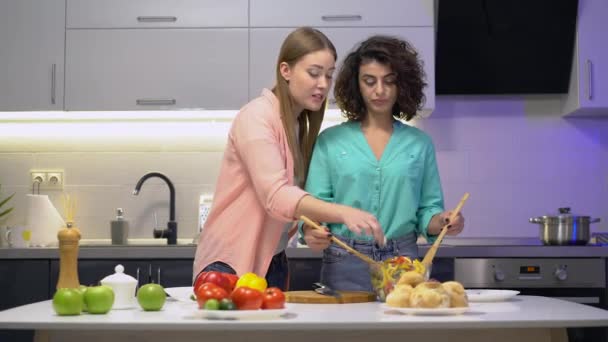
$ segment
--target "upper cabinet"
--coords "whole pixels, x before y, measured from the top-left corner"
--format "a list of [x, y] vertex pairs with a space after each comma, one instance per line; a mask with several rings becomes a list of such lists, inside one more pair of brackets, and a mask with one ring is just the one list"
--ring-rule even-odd
[[1, 0], [0, 5], [0, 111], [63, 110], [63, 102], [65, 0]]
[[194, 108], [215, 109], [237, 108], [247, 102], [248, 38], [246, 29], [149, 29], [143, 30], [80, 29], [67, 31], [66, 68], [66, 110], [145, 110]]
[[579, 6], [577, 26], [577, 47], [574, 54], [569, 93], [566, 97], [564, 105], [564, 113], [571, 115], [593, 116], [598, 115], [608, 115], [608, 50], [605, 43], [600, 43], [607, 40], [605, 36], [608, 31], [608, 0], [586, 0], [579, 2]]
[[[250, 40], [249, 96], [256, 97], [264, 87], [269, 88], [273, 87], [276, 81], [275, 67], [280, 47], [286, 36], [295, 28], [301, 26], [314, 26], [328, 36], [337, 49], [338, 59], [337, 68], [356, 44], [375, 34], [381, 34], [401, 37], [411, 43], [419, 53], [424, 65], [428, 85], [425, 91], [426, 101], [422, 114], [429, 114], [435, 108], [435, 81], [433, 9], [433, 2], [424, 0], [380, 0], [373, 2], [355, 2], [347, 0], [336, 0], [328, 2], [321, 0], [313, 0], [306, 2], [306, 6], [296, 0], [273, 1], [269, 0], [250, 0]], [[330, 107], [335, 108], [335, 101], [332, 88], [328, 96]]]
[[388, 26], [432, 26], [434, 21], [433, 0], [386, 0], [364, 1], [340, 0], [308, 0], [304, 2], [297, 0], [250, 0], [250, 26], [255, 27], [295, 27], [304, 26], [327, 27], [340, 27], [363, 26], [369, 27]]
[[[223, 0], [0, 0], [0, 111], [59, 110], [82, 111], [161, 110], [184, 109], [238, 109], [261, 92], [262, 88], [274, 86], [276, 59], [282, 42], [289, 32], [300, 26], [313, 26], [327, 34], [338, 50], [338, 68], [345, 56], [356, 44], [375, 34], [399, 36], [411, 42], [422, 57], [427, 80], [425, 113], [431, 112], [435, 105], [434, 0], [386, 0], [364, 1], [340, 0]], [[334, 107], [333, 88], [329, 95], [330, 106]], [[600, 70], [600, 62], [594, 62], [594, 69]], [[595, 93], [602, 91], [596, 86]]]
[[66, 98], [65, 109], [70, 110], [142, 110], [195, 108], [214, 109], [240, 108], [248, 99], [247, 77], [248, 67], [248, 0], [236, 0], [220, 2], [187, 0], [177, 1], [146, 0], [128, 1], [68, 0], [67, 8], [66, 59]]
[[73, 0], [68, 0], [67, 15], [67, 29], [82, 28], [190, 28], [213, 27], [237, 27], [248, 28], [248, 0], [229, 0], [223, 1], [207, 0]]

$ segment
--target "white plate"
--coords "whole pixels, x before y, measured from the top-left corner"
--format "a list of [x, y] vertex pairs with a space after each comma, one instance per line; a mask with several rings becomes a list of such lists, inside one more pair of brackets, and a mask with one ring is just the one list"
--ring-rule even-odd
[[469, 302], [494, 302], [503, 301], [507, 300], [516, 296], [520, 293], [519, 291], [509, 290], [482, 289], [469, 289], [464, 291], [466, 291], [468, 298]]
[[214, 319], [232, 320], [247, 319], [275, 319], [280, 318], [283, 314], [287, 313], [288, 308], [287, 305], [284, 309], [252, 310], [213, 310], [195, 309], [195, 312], [191, 315], [187, 317], [191, 318]]
[[382, 307], [384, 310], [391, 311], [391, 310], [400, 312], [401, 313], [416, 315], [457, 315], [462, 314], [468, 311], [470, 307], [445, 308], [404, 308], [394, 307], [390, 306], [385, 303], [382, 303]]
[[181, 302], [196, 303], [196, 301], [191, 299], [191, 297], [194, 293], [193, 291], [193, 287], [175, 287], [171, 288], [166, 288], [164, 289], [167, 294], [172, 298], [176, 300]]

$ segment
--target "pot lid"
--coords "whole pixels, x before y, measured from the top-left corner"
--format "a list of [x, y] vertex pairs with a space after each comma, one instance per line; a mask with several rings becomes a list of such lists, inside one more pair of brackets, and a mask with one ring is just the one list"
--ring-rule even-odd
[[124, 269], [123, 265], [119, 264], [115, 267], [115, 273], [111, 275], [107, 276], [101, 280], [101, 283], [105, 285], [118, 284], [124, 284], [137, 283], [137, 280], [133, 277], [127, 274], [124, 274]]
[[591, 216], [583, 215], [576, 215], [571, 213], [571, 208], [569, 207], [561, 207], [563, 208], [558, 208], [559, 215], [557, 215], [557, 217], [562, 218], [573, 218], [577, 217], [582, 218], [588, 218]]
[[584, 221], [589, 221], [591, 216], [581, 215], [576, 215], [571, 213], [571, 208], [567, 207], [558, 208], [558, 215], [545, 215], [541, 217], [550, 222], [563, 222]]

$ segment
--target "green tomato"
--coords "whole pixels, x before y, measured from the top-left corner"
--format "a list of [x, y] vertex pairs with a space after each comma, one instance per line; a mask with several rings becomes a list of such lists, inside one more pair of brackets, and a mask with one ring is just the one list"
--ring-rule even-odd
[[219, 309], [222, 310], [236, 310], [236, 306], [232, 300], [228, 298], [223, 298], [219, 303]]
[[58, 315], [78, 315], [81, 313], [83, 304], [83, 297], [79, 289], [65, 288], [61, 288], [56, 291], [53, 297], [53, 307], [55, 311]]
[[137, 295], [138, 302], [144, 311], [158, 311], [162, 309], [166, 300], [166, 294], [163, 287], [158, 284], [150, 283], [144, 285], [138, 290]]
[[207, 310], [219, 310], [220, 308], [220, 304], [218, 300], [216, 299], [208, 299], [204, 304], [204, 309]]
[[115, 297], [113, 289], [108, 286], [103, 285], [99, 286], [92, 286], [87, 288], [84, 294], [84, 303], [85, 303], [89, 313], [94, 314], [105, 314], [109, 312], [113, 306]]

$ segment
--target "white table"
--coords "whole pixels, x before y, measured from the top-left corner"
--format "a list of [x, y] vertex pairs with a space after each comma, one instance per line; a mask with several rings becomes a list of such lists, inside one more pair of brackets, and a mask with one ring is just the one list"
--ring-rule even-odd
[[212, 320], [201, 318], [195, 303], [167, 302], [163, 310], [159, 312], [145, 312], [140, 309], [122, 310], [113, 310], [107, 315], [56, 316], [49, 300], [11, 309], [0, 312], [0, 329], [36, 329], [37, 341], [77, 341], [81, 342], [108, 341], [116, 342], [155, 341], [173, 342], [182, 341], [284, 341], [293, 342], [350, 341], [382, 341], [386, 339], [405, 341], [442, 341], [492, 342], [515, 341], [519, 342], [536, 341], [566, 341], [565, 328], [608, 326], [608, 311], [570, 302], [550, 298], [533, 296], [519, 296], [507, 302], [491, 303], [472, 303], [470, 311], [464, 314], [455, 316], [416, 316], [393, 313], [382, 308], [380, 303], [344, 304], [290, 304], [286, 313], [280, 317], [255, 317], [236, 320]]

